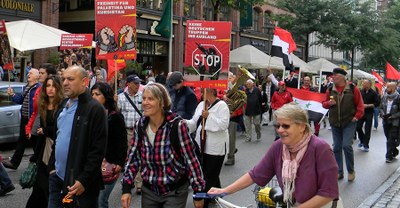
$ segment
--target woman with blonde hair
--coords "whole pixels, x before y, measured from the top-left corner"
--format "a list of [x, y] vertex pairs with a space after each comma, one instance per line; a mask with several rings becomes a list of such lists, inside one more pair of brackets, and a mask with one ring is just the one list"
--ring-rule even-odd
[[230, 194], [234, 193], [249, 186], [254, 183], [260, 186], [265, 186], [275, 175], [284, 195], [284, 202], [291, 207], [305, 208], [316, 207], [331, 207], [339, 198], [339, 194], [337, 180], [337, 175], [338, 167], [331, 148], [325, 141], [312, 134], [308, 121], [308, 113], [298, 105], [290, 103], [284, 105], [273, 113], [276, 120], [275, 128], [281, 138], [274, 142], [260, 162], [251, 170], [232, 184], [225, 188], [220, 189], [216, 188], [212, 188], [208, 193], [215, 194], [219, 194], [223, 193]]

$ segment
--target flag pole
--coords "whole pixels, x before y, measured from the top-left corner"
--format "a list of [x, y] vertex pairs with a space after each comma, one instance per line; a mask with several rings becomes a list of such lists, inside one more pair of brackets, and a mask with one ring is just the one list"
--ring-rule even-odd
[[171, 16], [170, 25], [170, 30], [169, 45], [168, 60], [169, 58], [168, 63], [168, 71], [171, 72], [172, 72], [172, 44], [173, 28], [173, 2], [171, 2], [170, 5]]
[[114, 75], [115, 79], [114, 88], [114, 94], [117, 94], [117, 83], [118, 79], [117, 74], [118, 76], [117, 63], [117, 59], [114, 59], [114, 65], [115, 69], [114, 67], [115, 72]]

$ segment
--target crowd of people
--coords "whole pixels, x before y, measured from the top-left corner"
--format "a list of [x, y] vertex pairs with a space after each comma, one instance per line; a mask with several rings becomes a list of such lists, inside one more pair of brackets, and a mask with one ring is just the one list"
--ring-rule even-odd
[[[298, 207], [317, 207], [328, 206], [339, 201], [339, 193], [337, 181], [344, 178], [343, 157], [344, 151], [348, 182], [355, 181], [354, 156], [352, 144], [356, 131], [359, 138], [361, 150], [368, 152], [373, 118], [377, 108], [383, 120], [384, 133], [387, 138], [386, 162], [390, 163], [399, 153], [397, 148], [400, 117], [399, 109], [400, 99], [395, 83], [388, 83], [384, 94], [373, 91], [371, 80], [364, 80], [361, 90], [345, 78], [346, 71], [340, 68], [334, 68], [331, 82], [325, 89], [326, 99], [321, 105], [329, 110], [329, 122], [332, 129], [333, 149], [319, 136], [320, 122], [314, 122], [314, 131], [310, 125], [307, 112], [293, 102], [293, 97], [286, 87], [297, 87], [299, 80], [291, 74], [287, 79], [279, 81], [269, 69], [264, 79], [257, 81], [251, 78], [242, 83], [237, 82], [243, 75], [240, 70], [235, 74], [229, 73], [229, 90], [223, 91], [209, 88], [204, 90], [185, 86], [183, 73], [177, 71], [169, 73], [166, 79], [142, 80], [135, 71], [130, 70], [124, 75], [118, 75], [120, 81], [117, 93], [107, 80], [107, 71], [100, 65], [91, 68], [87, 61], [91, 57], [84, 50], [64, 52], [63, 63], [56, 69], [52, 64], [43, 64], [38, 68], [29, 69], [25, 91], [19, 95], [9, 88], [8, 93], [14, 102], [22, 105], [20, 135], [14, 154], [9, 160], [5, 159], [0, 166], [0, 195], [5, 195], [15, 188], [8, 178], [3, 166], [10, 169], [18, 169], [25, 149], [29, 142], [35, 148], [29, 162], [37, 164], [38, 172], [26, 207], [60, 207], [67, 203], [81, 207], [108, 207], [108, 199], [122, 172], [122, 194], [121, 199], [122, 207], [130, 207], [132, 200], [132, 190], [141, 195], [142, 207], [185, 207], [190, 185], [194, 193], [203, 192], [214, 194], [231, 194], [255, 183], [264, 187], [275, 175], [283, 191], [285, 203]], [[260, 162], [251, 170], [232, 184], [223, 189], [220, 180], [220, 173], [226, 157], [225, 165], [235, 165], [236, 133], [240, 129], [248, 142], [252, 142], [252, 134], [256, 134], [256, 140], [262, 139], [261, 126], [274, 125], [275, 141]], [[239, 90], [245, 94], [245, 105], [233, 109], [229, 95], [230, 90]], [[317, 91], [312, 85], [310, 77], [304, 76], [301, 82], [300, 90]], [[213, 200], [194, 197], [193, 201], [195, 208], [208, 207]], [[104, 173], [110, 168], [111, 176]]]

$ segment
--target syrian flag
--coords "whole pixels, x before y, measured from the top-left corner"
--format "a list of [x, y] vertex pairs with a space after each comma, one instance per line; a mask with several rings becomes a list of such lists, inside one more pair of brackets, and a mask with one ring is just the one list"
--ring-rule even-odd
[[293, 63], [290, 54], [297, 48], [295, 43], [290, 32], [281, 28], [277, 27], [275, 27], [273, 40], [271, 50], [271, 56], [275, 56], [280, 57], [283, 59], [283, 64], [287, 67], [291, 67]]
[[322, 102], [326, 100], [326, 96], [324, 93], [320, 93], [303, 90], [299, 89], [291, 88], [287, 88], [287, 89], [291, 94], [292, 92], [294, 102], [299, 105], [304, 109], [308, 111], [309, 119], [311, 121], [313, 121], [320, 122], [324, 116], [328, 111], [328, 109], [323, 108], [322, 103]]

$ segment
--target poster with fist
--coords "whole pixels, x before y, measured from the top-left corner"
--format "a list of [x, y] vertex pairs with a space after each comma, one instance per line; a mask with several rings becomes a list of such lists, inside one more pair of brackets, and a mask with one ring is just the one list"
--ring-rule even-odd
[[96, 35], [96, 59], [136, 59], [136, 1], [128, 1], [96, 0], [95, 8], [96, 20], [96, 29], [95, 27]]

